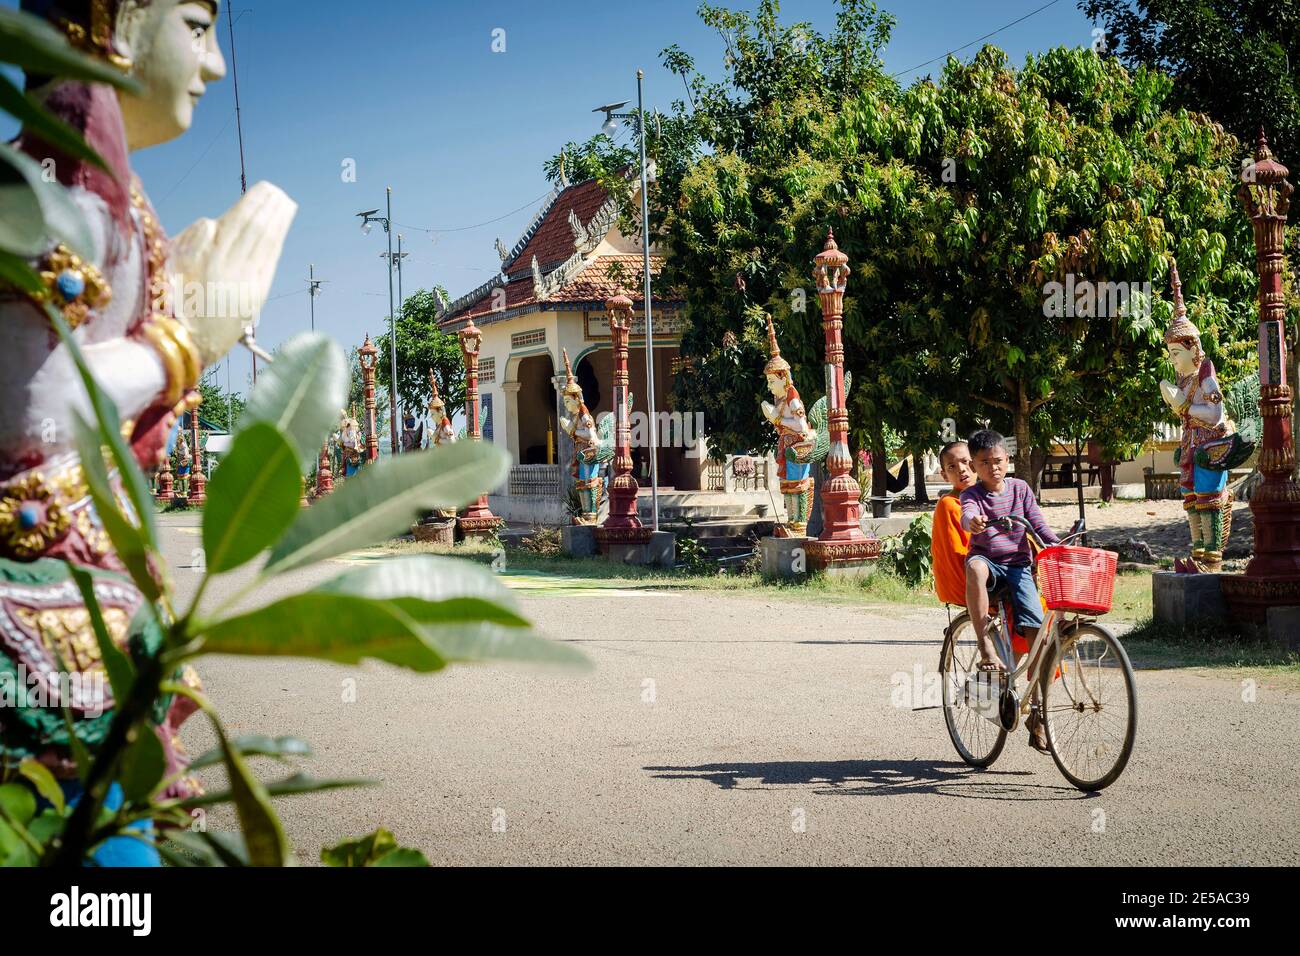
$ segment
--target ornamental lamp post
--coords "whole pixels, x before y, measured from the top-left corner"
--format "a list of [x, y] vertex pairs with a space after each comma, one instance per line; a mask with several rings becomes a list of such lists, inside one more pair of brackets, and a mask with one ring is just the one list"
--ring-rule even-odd
[[192, 438], [193, 449], [191, 467], [191, 475], [187, 499], [190, 505], [203, 505], [206, 500], [205, 488], [206, 480], [203, 470], [203, 454], [200, 439], [199, 408], [201, 404], [200, 397], [191, 412]]
[[396, 455], [400, 453], [397, 426], [398, 418], [396, 396], [397, 369], [396, 354], [395, 314], [393, 284], [394, 256], [392, 245], [391, 187], [386, 187], [386, 216], [375, 215], [378, 209], [360, 212], [355, 215], [361, 218], [361, 230], [364, 235], [368, 235], [372, 228], [371, 224], [379, 221], [383, 226], [387, 241], [387, 251], [383, 256], [388, 261], [388, 281], [390, 306], [389, 319], [389, 336], [391, 371], [390, 386], [390, 430], [391, 454]]
[[171, 468], [171, 453], [164, 447], [160, 470], [158, 476], [158, 488], [155, 498], [156, 503], [162, 506], [170, 505], [174, 496], [174, 478]]
[[825, 346], [824, 369], [828, 411], [829, 450], [824, 464], [829, 478], [822, 492], [823, 529], [818, 540], [809, 542], [808, 555], [813, 567], [856, 564], [878, 557], [880, 545], [877, 539], [867, 537], [860, 528], [860, 489], [852, 474], [853, 463], [848, 444], [848, 416], [844, 383], [844, 352], [842, 338], [843, 299], [849, 273], [848, 258], [837, 245], [829, 228], [824, 248], [814, 259], [813, 275], [821, 307]]
[[[466, 393], [467, 437], [473, 441], [481, 441], [480, 412], [481, 403], [478, 387], [478, 365], [482, 334], [471, 318], [457, 334], [466, 370]], [[487, 502], [486, 494], [481, 494], [457, 519], [463, 538], [484, 538], [493, 535], [503, 522], [491, 512]]]
[[363, 375], [364, 399], [367, 417], [366, 461], [371, 462], [377, 460], [379, 454], [376, 430], [376, 413], [375, 374], [376, 359], [378, 352], [367, 333], [362, 346], [358, 351], [359, 361]]
[[1229, 604], [1258, 620], [1266, 615], [1268, 607], [1300, 604], [1300, 488], [1294, 480], [1295, 456], [1292, 431], [1292, 390], [1287, 378], [1287, 356], [1283, 283], [1284, 232], [1292, 189], [1287, 168], [1274, 159], [1262, 128], [1258, 135], [1253, 162], [1244, 168], [1238, 194], [1252, 223], [1260, 279], [1259, 302], [1259, 351], [1260, 409], [1264, 428], [1258, 466], [1264, 478], [1248, 502], [1254, 519], [1254, 555], [1247, 565], [1244, 578], [1226, 575], [1220, 580]]
[[319, 499], [331, 493], [334, 487], [333, 477], [330, 465], [328, 439], [322, 446], [318, 462], [315, 493], [315, 498]]
[[632, 300], [621, 291], [605, 302], [614, 354], [612, 399], [615, 428], [614, 475], [610, 483], [608, 516], [596, 532], [596, 538], [603, 552], [612, 544], [644, 544], [650, 540], [652, 529], [642, 526], [637, 507], [638, 484], [633, 475], [633, 465], [630, 446], [628, 346], [632, 313]]
[[636, 118], [640, 158], [640, 193], [643, 272], [643, 306], [645, 325], [646, 374], [647, 387], [646, 393], [651, 489], [652, 530], [657, 532], [659, 528], [658, 473], [657, 469], [658, 443], [655, 396], [654, 341], [648, 200], [648, 184], [653, 180], [647, 160], [646, 141], [646, 127], [643, 94], [644, 71], [637, 69], [637, 113], [616, 112], [628, 104], [624, 102], [597, 107], [592, 112], [605, 112], [606, 120], [600, 131], [611, 138], [620, 119]]

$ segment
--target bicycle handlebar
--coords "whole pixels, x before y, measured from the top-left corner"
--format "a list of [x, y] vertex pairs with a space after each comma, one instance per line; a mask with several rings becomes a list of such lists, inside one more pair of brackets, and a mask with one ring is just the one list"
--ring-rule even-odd
[[[1000, 530], [1008, 532], [1016, 525], [1021, 526], [1037, 550], [1042, 550], [1045, 546], [1041, 539], [1031, 524], [1025, 519], [1016, 515], [1010, 515], [990, 521], [984, 530], [985, 532], [996, 527]], [[1087, 533], [1085, 520], [1081, 518], [1072, 527], [1070, 533], [1060, 539], [1059, 544], [1064, 545], [1073, 539], [1081, 537]]]

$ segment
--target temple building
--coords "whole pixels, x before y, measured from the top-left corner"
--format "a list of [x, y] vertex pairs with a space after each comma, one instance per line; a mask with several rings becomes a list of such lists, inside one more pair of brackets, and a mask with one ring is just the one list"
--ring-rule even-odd
[[[516, 243], [508, 249], [498, 240], [499, 272], [492, 279], [447, 305], [439, 325], [452, 334], [472, 320], [482, 331], [479, 366], [480, 391], [486, 414], [484, 437], [509, 451], [514, 463], [507, 486], [489, 498], [493, 512], [509, 520], [562, 522], [572, 448], [557, 419], [563, 414], [561, 391], [566, 380], [562, 349], [566, 350], [590, 412], [598, 419], [612, 408], [612, 348], [604, 302], [621, 290], [633, 299], [634, 313], [629, 359], [633, 408], [633, 470], [645, 497], [650, 485], [648, 440], [645, 436], [646, 377], [641, 237], [623, 235], [619, 228], [617, 202], [595, 180], [559, 187], [550, 195]], [[699, 492], [733, 491], [725, 463], [707, 463], [700, 423], [673, 408], [673, 380], [678, 371], [682, 301], [672, 299], [653, 299], [655, 404], [659, 438], [658, 469], [662, 513], [691, 511]], [[657, 275], [664, 260], [652, 250], [651, 269]], [[755, 502], [768, 500], [765, 487]]]

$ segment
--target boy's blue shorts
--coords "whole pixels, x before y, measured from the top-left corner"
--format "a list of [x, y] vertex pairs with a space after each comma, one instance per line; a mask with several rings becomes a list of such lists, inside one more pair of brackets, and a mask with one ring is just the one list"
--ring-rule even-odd
[[968, 556], [968, 563], [978, 560], [984, 562], [990, 569], [987, 588], [991, 594], [1001, 583], [1006, 582], [1014, 611], [1016, 628], [1020, 631], [1039, 628], [1043, 623], [1042, 607], [1031, 567], [996, 563], [981, 555]]

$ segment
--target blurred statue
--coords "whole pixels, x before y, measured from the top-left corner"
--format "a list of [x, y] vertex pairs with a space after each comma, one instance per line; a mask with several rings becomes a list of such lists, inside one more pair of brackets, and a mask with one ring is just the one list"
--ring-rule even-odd
[[364, 459], [365, 439], [353, 408], [351, 412], [343, 410], [339, 431], [336, 436], [337, 464], [335, 471], [336, 478], [346, 479], [354, 475], [359, 471]]
[[1168, 356], [1177, 374], [1177, 384], [1162, 380], [1160, 384], [1161, 395], [1182, 421], [1182, 440], [1174, 458], [1181, 471], [1180, 483], [1191, 533], [1192, 549], [1190, 558], [1175, 561], [1176, 572], [1219, 571], [1230, 530], [1232, 495], [1226, 488], [1230, 469], [1247, 460], [1254, 447], [1235, 433], [1234, 425], [1225, 412], [1224, 401], [1212, 361], [1204, 356], [1197, 327], [1188, 319], [1176, 264], [1171, 257], [1170, 277], [1174, 306], [1173, 318], [1164, 336]]
[[447, 415], [445, 403], [440, 397], [434, 372], [429, 370], [428, 377], [431, 390], [431, 396], [428, 407], [430, 421], [432, 428], [430, 440], [431, 446], [436, 447], [443, 444], [449, 444], [456, 441], [456, 436], [450, 419]]
[[176, 478], [178, 488], [177, 496], [181, 498], [187, 498], [189, 493], [189, 479], [192, 469], [193, 459], [184, 429], [181, 429], [178, 433], [176, 448], [177, 463]]
[[770, 315], [766, 318], [770, 357], [764, 369], [767, 386], [776, 402], [761, 402], [762, 414], [778, 432], [776, 455], [781, 489], [788, 519], [774, 531], [777, 537], [805, 536], [814, 485], [811, 469], [817, 442], [817, 433], [807, 419], [804, 405], [792, 381], [790, 365], [781, 357]]
[[[95, 149], [108, 169], [68, 155], [25, 126], [13, 145], [57, 178], [85, 225], [88, 245], [76, 249], [51, 240], [32, 262], [44, 285], [33, 293], [0, 282], [0, 320], [7, 346], [0, 351], [0, 635], [0, 670], [46, 675], [60, 672], [59, 658], [84, 675], [102, 670], [87, 613], [63, 563], [42, 558], [65, 559], [112, 583], [104, 608], [111, 635], [127, 652], [146, 643], [142, 593], [129, 582], [90, 502], [73, 438], [76, 416], [95, 421], [89, 399], [45, 309], [57, 309], [75, 336], [96, 383], [114, 400], [136, 459], [145, 470], [157, 466], [179, 415], [197, 404], [199, 375], [242, 339], [251, 343], [251, 326], [262, 307], [296, 206], [274, 185], [257, 184], [219, 220], [200, 219], [170, 244], [140, 182], [133, 176], [128, 152], [169, 141], [188, 129], [199, 97], [226, 72], [214, 29], [218, 3], [173, 0], [21, 0], [22, 9], [45, 19], [74, 45], [136, 79], [137, 92], [119, 93], [107, 85], [28, 75], [28, 95]], [[76, 777], [67, 728], [93, 747], [112, 720], [113, 697], [105, 682], [86, 679], [84, 693], [66, 693], [56, 681], [43, 688], [49, 707], [0, 707], [0, 751], [8, 761], [34, 755], [67, 782]], [[184, 795], [197, 787], [187, 775], [175, 729], [194, 706], [178, 696], [158, 730], [172, 780], [164, 796]], [[124, 856], [155, 853], [136, 841], [121, 837]]]
[[[574, 453], [571, 469], [579, 501], [580, 512], [572, 518], [574, 524], [595, 525], [598, 519], [604, 488], [603, 470], [614, 454], [613, 415], [606, 416], [599, 429], [585, 404], [581, 387], [576, 381], [566, 349], [562, 351], [567, 380], [562, 393], [562, 401], [571, 418], [560, 416], [559, 425], [573, 441]], [[629, 390], [629, 411], [632, 397]]]

